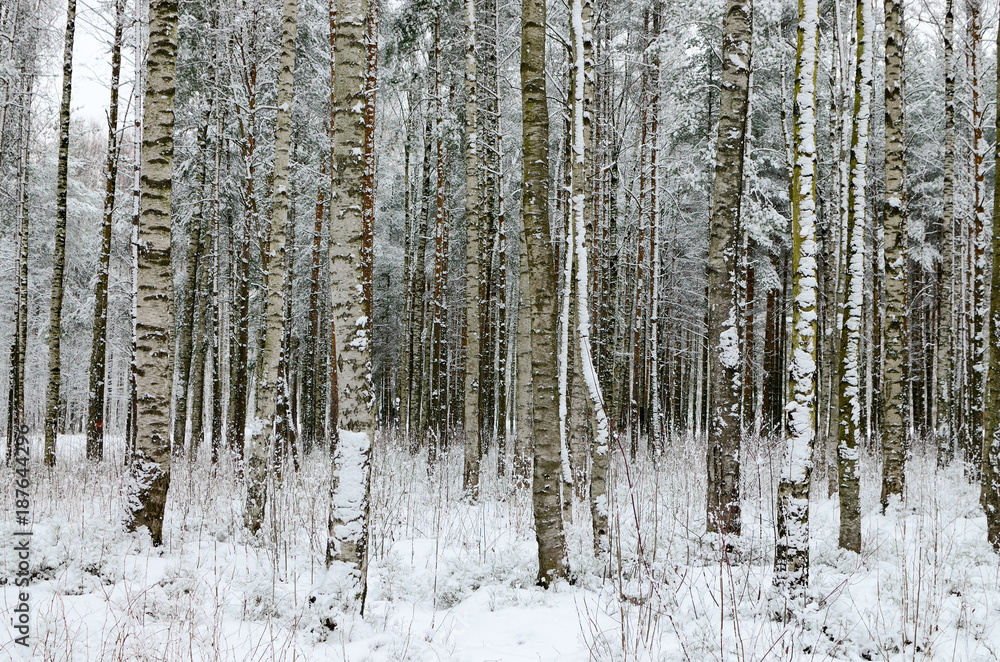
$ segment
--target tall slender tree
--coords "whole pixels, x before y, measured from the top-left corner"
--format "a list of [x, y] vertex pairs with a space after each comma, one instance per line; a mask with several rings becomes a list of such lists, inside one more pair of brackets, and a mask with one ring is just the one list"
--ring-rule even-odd
[[559, 493], [561, 472], [557, 369], [552, 358], [557, 355], [558, 320], [556, 262], [550, 245], [551, 237], [548, 208], [549, 166], [548, 157], [548, 112], [545, 71], [546, 9], [544, 0], [522, 0], [521, 40], [522, 159], [522, 212], [530, 283], [529, 298], [531, 308], [532, 426], [534, 445], [534, 464], [532, 490], [539, 566], [537, 580], [544, 588], [567, 575], [568, 567]]
[[19, 152], [17, 178], [17, 202], [16, 221], [18, 230], [17, 243], [18, 254], [15, 291], [16, 299], [15, 327], [10, 350], [10, 365], [8, 399], [8, 443], [5, 461], [10, 462], [14, 448], [18, 429], [25, 424], [25, 378], [26, 348], [28, 335], [28, 305], [29, 229], [30, 219], [28, 199], [29, 163], [31, 136], [31, 110], [35, 76], [33, 51], [35, 46], [33, 27], [32, 37], [29, 41], [30, 46], [23, 62], [21, 75], [23, 82], [20, 98], [22, 109], [18, 127], [18, 142]]
[[587, 413], [594, 427], [589, 488], [595, 553], [603, 560], [610, 550], [608, 535], [607, 475], [610, 457], [611, 427], [594, 361], [590, 312], [590, 253], [595, 227], [593, 184], [588, 175], [593, 165], [593, 104], [594, 98], [593, 43], [593, 4], [591, 0], [572, 0], [570, 21], [573, 58], [570, 83], [572, 103], [573, 151], [571, 205], [571, 228], [574, 243], [576, 294], [573, 330], [579, 345], [579, 371], [589, 397], [579, 397], [589, 404]]
[[476, 29], [476, 0], [465, 0], [465, 151], [465, 176], [466, 182], [465, 215], [466, 243], [466, 308], [464, 340], [465, 366], [463, 428], [465, 447], [464, 487], [474, 498], [478, 491], [480, 461], [482, 454], [481, 429], [481, 409], [476, 395], [479, 387], [481, 353], [480, 328], [483, 302], [480, 298], [480, 278], [489, 275], [481, 274], [480, 251], [478, 132]]
[[907, 422], [906, 387], [908, 356], [906, 334], [906, 263], [907, 259], [905, 217], [905, 158], [903, 92], [903, 55], [904, 33], [903, 0], [885, 0], [885, 201], [884, 205], [885, 297], [884, 349], [885, 355], [882, 433], [883, 457], [882, 506], [887, 507], [891, 496], [903, 496]]
[[[989, 325], [991, 338], [986, 399], [985, 440], [983, 455], [981, 500], [987, 519], [987, 540], [1000, 553], [1000, 351], [996, 351], [1000, 344], [1000, 150], [994, 150], [994, 190], [992, 232], [992, 245], [993, 259], [992, 263]], [[1000, 132], [1000, 111], [995, 120], [996, 129]], [[997, 85], [996, 101], [1000, 103], [1000, 84]], [[996, 82], [1000, 83], [1000, 68], [998, 70]], [[1000, 31], [996, 42], [1000, 48]]]
[[131, 529], [148, 528], [154, 545], [162, 544], [163, 516], [170, 479], [170, 405], [173, 371], [171, 342], [173, 302], [170, 242], [175, 80], [177, 45], [177, 0], [151, 0], [149, 7], [149, 51], [146, 60], [146, 85], [143, 103], [143, 122], [139, 235], [136, 357], [137, 415], [128, 524]]
[[297, 0], [284, 0], [282, 11], [281, 48], [279, 60], [274, 168], [268, 254], [267, 299], [265, 306], [265, 331], [263, 371], [255, 392], [256, 414], [247, 454], [247, 486], [246, 525], [253, 534], [261, 527], [266, 501], [268, 458], [272, 456], [274, 445], [282, 445], [284, 440], [276, 433], [287, 413], [279, 405], [287, 401], [287, 385], [279, 366], [287, 358], [282, 355], [288, 351], [283, 342], [285, 335], [285, 315], [286, 226], [289, 214], [289, 165], [291, 149], [291, 118], [295, 73], [297, 22]]
[[943, 163], [943, 199], [939, 238], [939, 251], [941, 255], [941, 265], [938, 300], [938, 338], [936, 346], [936, 367], [937, 381], [935, 407], [935, 427], [938, 438], [938, 451], [939, 463], [945, 464], [952, 456], [954, 441], [953, 407], [954, 395], [954, 317], [955, 301], [953, 280], [955, 201], [955, 88], [956, 68], [954, 56], [954, 0], [947, 0], [943, 36], [945, 76], [945, 129]]
[[106, 165], [106, 187], [103, 216], [101, 252], [96, 286], [92, 352], [89, 377], [89, 400], [86, 453], [89, 460], [103, 458], [107, 329], [108, 307], [108, 281], [110, 264], [112, 221], [114, 216], [119, 150], [118, 114], [119, 83], [121, 64], [121, 51], [125, 12], [125, 0], [115, 0], [115, 18], [111, 57], [110, 103], [108, 113], [108, 135]]
[[331, 171], [335, 176], [330, 219], [330, 265], [332, 316], [336, 330], [337, 402], [335, 424], [338, 430], [333, 461], [327, 563], [343, 563], [356, 580], [356, 596], [363, 611], [367, 586], [367, 547], [370, 477], [369, 464], [373, 432], [370, 334], [372, 305], [372, 233], [371, 220], [374, 209], [374, 156], [372, 139], [377, 68], [378, 0], [338, 0], [336, 17], [333, 143]]
[[76, 0], [68, 0], [64, 42], [62, 77], [62, 93], [59, 117], [59, 145], [56, 188], [56, 219], [48, 335], [48, 380], [46, 400], [44, 437], [44, 461], [47, 466], [54, 466], [56, 459], [56, 438], [58, 433], [61, 379], [61, 336], [66, 246], [68, 167], [73, 66], [73, 51], [76, 15]]
[[873, 26], [871, 0], [858, 0], [856, 17], [856, 58], [847, 218], [845, 230], [848, 244], [845, 305], [841, 345], [838, 463], [840, 513], [839, 545], [843, 548], [860, 553], [861, 539], [860, 483], [861, 389], [861, 362], [862, 318], [864, 306], [865, 272], [866, 184], [868, 137], [873, 79], [873, 60], [871, 31]]
[[808, 582], [809, 562], [809, 533], [808, 500], [812, 462], [811, 458], [816, 431], [815, 397], [816, 393], [817, 270], [816, 217], [816, 79], [818, 52], [818, 0], [799, 0], [794, 115], [792, 198], [792, 316], [790, 377], [785, 409], [787, 413], [787, 431], [785, 437], [785, 452], [778, 489], [777, 540], [775, 559], [775, 584], [784, 590], [786, 599], [794, 602], [802, 595]]
[[722, 53], [722, 77], [707, 275], [709, 296], [708, 321], [709, 341], [715, 350], [709, 352], [712, 390], [710, 400], [712, 408], [708, 442], [708, 484], [707, 527], [710, 532], [739, 535], [741, 530], [740, 503], [740, 429], [741, 366], [738, 328], [737, 275], [737, 236], [735, 229], [739, 220], [744, 182], [744, 164], [746, 117], [748, 108], [753, 6], [752, 0], [728, 0], [725, 17]]

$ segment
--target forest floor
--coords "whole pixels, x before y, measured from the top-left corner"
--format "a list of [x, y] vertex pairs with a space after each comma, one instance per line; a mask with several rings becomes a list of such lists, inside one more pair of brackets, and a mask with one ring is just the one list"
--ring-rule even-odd
[[535, 551], [529, 492], [496, 475], [495, 461], [486, 460], [481, 498], [474, 504], [461, 499], [461, 453], [448, 453], [432, 476], [425, 462], [382, 437], [374, 461], [369, 591], [365, 616], [334, 614], [335, 629], [322, 626], [331, 614], [313, 599], [323, 588], [329, 466], [323, 452], [312, 453], [299, 473], [287, 471], [260, 536], [251, 540], [242, 524], [243, 491], [229, 463], [177, 462], [173, 469], [162, 548], [153, 548], [145, 537], [124, 533], [120, 524], [126, 474], [115, 453], [98, 467], [83, 460], [83, 437], [63, 437], [56, 472], [32, 463], [31, 652], [14, 645], [11, 619], [16, 602], [13, 473], [4, 467], [0, 522], [1, 581], [0, 658], [88, 661], [451, 660], [461, 661], [574, 660], [996, 660], [1000, 654], [1000, 580], [997, 557], [985, 541], [985, 519], [978, 505], [978, 489], [967, 482], [959, 465], [940, 471], [920, 456], [910, 462], [908, 500], [883, 517], [878, 506], [878, 465], [866, 455], [862, 487], [864, 553], [857, 555], [837, 549], [837, 504], [816, 484], [812, 512], [810, 600], [789, 623], [776, 621], [772, 583], [774, 478], [779, 446], [762, 443], [747, 450], [744, 460], [744, 533], [729, 544], [704, 534], [704, 446], [688, 438], [676, 441], [661, 462], [616, 460], [612, 505], [614, 574], [593, 557], [587, 505], [577, 502], [567, 534], [575, 582], [546, 591], [534, 587]]

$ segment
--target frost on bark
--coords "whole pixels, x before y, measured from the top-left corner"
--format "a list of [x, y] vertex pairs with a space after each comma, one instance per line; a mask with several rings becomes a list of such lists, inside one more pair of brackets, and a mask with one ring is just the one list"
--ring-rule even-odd
[[866, 178], [869, 127], [873, 78], [873, 59], [871, 30], [873, 26], [871, 0], [858, 0], [856, 25], [857, 33], [856, 45], [857, 53], [854, 83], [854, 93], [846, 233], [847, 249], [846, 295], [844, 309], [844, 322], [841, 334], [840, 401], [838, 452], [838, 465], [840, 516], [839, 546], [860, 553], [861, 541], [860, 482], [861, 398], [861, 350], [865, 279]]
[[118, 162], [118, 107], [122, 36], [124, 27], [125, 0], [116, 0], [110, 83], [111, 95], [108, 113], [108, 137], [106, 163], [106, 186], [103, 216], [100, 257], [95, 295], [95, 304], [92, 351], [90, 365], [86, 456], [92, 460], [99, 460], [103, 457], [104, 439], [104, 423], [108, 301], [108, 283], [111, 247], [111, 233], [116, 190]]
[[812, 450], [816, 429], [815, 401], [816, 387], [817, 274], [816, 265], [816, 120], [815, 115], [818, 38], [818, 0], [798, 0], [799, 18], [797, 36], [796, 79], [794, 91], [794, 163], [792, 179], [792, 320], [789, 386], [786, 401], [787, 428], [785, 438], [785, 452], [778, 489], [777, 540], [775, 559], [775, 583], [791, 603], [800, 599], [808, 582], [809, 562], [809, 538], [808, 499], [810, 483]]
[[954, 368], [954, 334], [953, 313], [956, 300], [953, 293], [955, 283], [952, 277], [954, 255], [952, 249], [954, 238], [955, 202], [954, 190], [955, 182], [955, 84], [954, 35], [954, 0], [947, 0], [944, 31], [945, 81], [945, 130], [943, 164], [943, 207], [941, 220], [939, 249], [941, 256], [941, 267], [938, 306], [938, 340], [936, 346], [936, 372], [937, 380], [934, 412], [939, 464], [946, 464], [953, 455], [954, 433], [953, 420]]
[[297, 24], [297, 0], [284, 0], [282, 14], [281, 48], [279, 63], [273, 185], [268, 254], [267, 296], [265, 314], [265, 338], [263, 348], [263, 371], [256, 390], [256, 409], [247, 451], [247, 494], [245, 522], [252, 534], [260, 529], [266, 503], [268, 462], [275, 445], [284, 443], [275, 433], [282, 425], [276, 405], [286, 392], [283, 373], [279, 370], [283, 355], [285, 292], [286, 246], [286, 227], [289, 209], [289, 167], [291, 140], [291, 114], [294, 86]]
[[151, 0], [149, 7], [149, 48], [146, 64], [146, 88], [143, 103], [143, 117], [136, 337], [136, 370], [137, 406], [135, 450], [132, 465], [133, 481], [130, 492], [128, 525], [133, 531], [146, 525], [156, 546], [162, 543], [163, 516], [170, 476], [170, 404], [173, 372], [171, 339], [173, 307], [170, 243], [175, 75], [177, 44], [177, 0]]
[[[991, 281], [990, 318], [990, 335], [992, 339], [989, 364], [986, 409], [985, 442], [983, 456], [981, 502], [986, 514], [988, 540], [996, 551], [1000, 552], [1000, 410], [1000, 340], [1000, 257], [1000, 181], [1000, 150], [996, 150], [994, 161], [994, 191], [992, 233], [992, 245], [993, 257]], [[1000, 113], [996, 119], [996, 128], [1000, 133]], [[998, 85], [996, 101], [1000, 103], [1000, 85]], [[996, 41], [1000, 48], [1000, 32]], [[998, 82], [1000, 82], [1000, 70], [998, 70]]]
[[885, 282], [884, 368], [882, 437], [883, 457], [882, 506], [886, 507], [891, 496], [902, 497], [904, 484], [904, 468], [906, 449], [906, 374], [908, 357], [905, 321], [906, 309], [906, 249], [904, 175], [905, 159], [903, 102], [903, 0], [885, 0], [885, 193], [884, 216]]
[[72, 61], [76, 13], [76, 0], [68, 0], [64, 45], [62, 76], [62, 94], [59, 119], [59, 144], [56, 189], [56, 220], [48, 336], [48, 381], [46, 399], [44, 435], [44, 461], [47, 466], [54, 466], [56, 458], [56, 442], [59, 420], [59, 400], [61, 381], [61, 366], [60, 351], [62, 310], [65, 261], [67, 214], [67, 190], [72, 80]]
[[369, 464], [373, 431], [370, 334], [371, 326], [372, 228], [370, 224], [374, 209], [372, 128], [367, 120], [373, 119], [377, 48], [377, 0], [338, 0], [335, 41], [336, 76], [334, 85], [331, 218], [330, 223], [330, 266], [332, 317], [335, 331], [338, 435], [332, 462], [331, 509], [328, 532], [327, 565], [340, 564], [351, 576], [355, 592], [363, 610], [367, 581], [367, 547]]
[[711, 345], [709, 370], [712, 393], [708, 445], [707, 529], [711, 532], [740, 535], [740, 453], [741, 431], [740, 421], [741, 367], [737, 321], [736, 226], [739, 218], [742, 198], [746, 119], [748, 104], [752, 30], [752, 0], [727, 0], [722, 53], [722, 77], [708, 262], [708, 341]]
[[588, 405], [586, 412], [594, 428], [594, 437], [591, 454], [590, 497], [595, 554], [603, 561], [610, 550], [608, 530], [607, 477], [610, 453], [610, 424], [595, 364], [591, 335], [589, 266], [594, 227], [593, 184], [588, 177], [592, 167], [592, 133], [594, 85], [593, 70], [593, 4], [591, 0], [572, 0], [570, 21], [573, 57], [571, 73], [573, 145], [570, 233], [574, 240], [576, 293], [574, 327], [579, 347], [579, 372], [589, 397], [577, 396]]
[[551, 245], [551, 235], [548, 210], [549, 165], [548, 160], [548, 115], [545, 80], [545, 45], [546, 9], [544, 0], [523, 0], [521, 26], [521, 95], [523, 119], [522, 210], [530, 286], [528, 295], [531, 308], [532, 426], [534, 445], [534, 463], [532, 492], [539, 566], [537, 583], [547, 588], [554, 581], [567, 575], [568, 570], [559, 493], [561, 469], [557, 366], [553, 360], [558, 350], [558, 318], [556, 264]]
[[477, 112], [476, 9], [475, 0], [465, 0], [465, 29], [466, 33], [465, 54], [465, 141], [465, 172], [466, 186], [465, 209], [466, 243], [466, 304], [464, 410], [465, 461], [464, 474], [464, 489], [473, 497], [477, 496], [478, 490], [480, 463], [482, 453], [480, 420], [477, 393], [479, 387], [480, 365], [480, 317], [483, 303], [480, 299], [480, 277], [479, 194], [477, 130], [478, 121]]

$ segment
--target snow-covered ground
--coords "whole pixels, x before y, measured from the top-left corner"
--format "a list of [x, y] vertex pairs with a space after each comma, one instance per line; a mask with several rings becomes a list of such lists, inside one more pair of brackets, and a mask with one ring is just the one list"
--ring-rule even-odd
[[[576, 503], [568, 537], [575, 583], [546, 591], [536, 588], [530, 494], [495, 476], [495, 464], [487, 460], [481, 500], [472, 505], [461, 499], [461, 452], [450, 453], [432, 476], [423, 462], [383, 437], [375, 444], [369, 597], [364, 617], [330, 612], [315, 596], [323, 588], [329, 469], [324, 454], [314, 452], [300, 473], [287, 472], [258, 539], [250, 539], [242, 525], [243, 494], [229, 463], [179, 462], [173, 470], [162, 549], [120, 528], [124, 468], [113, 460], [96, 467], [82, 460], [83, 438], [64, 437], [57, 472], [32, 464], [32, 651], [14, 645], [10, 619], [18, 596], [10, 582], [15, 568], [13, 471], [1, 468], [0, 556], [3, 560], [0, 657], [100, 661], [185, 660], [448, 660], [467, 661], [566, 660], [996, 660], [1000, 654], [1000, 583], [997, 557], [987, 544], [977, 490], [964, 479], [960, 465], [938, 472], [932, 462], [917, 457], [909, 464], [909, 500], [886, 517], [879, 514], [875, 479], [862, 482], [864, 552], [859, 556], [837, 550], [837, 506], [817, 485], [812, 514], [811, 602], [788, 624], [770, 617], [779, 605], [771, 591], [775, 456], [770, 444], [749, 449], [744, 463], [744, 536], [728, 545], [704, 534], [704, 446], [689, 439], [675, 441], [658, 467], [646, 460], [616, 461], [612, 511], [614, 565], [593, 559], [586, 504]], [[866, 456], [863, 477], [879, 476], [878, 467]]]

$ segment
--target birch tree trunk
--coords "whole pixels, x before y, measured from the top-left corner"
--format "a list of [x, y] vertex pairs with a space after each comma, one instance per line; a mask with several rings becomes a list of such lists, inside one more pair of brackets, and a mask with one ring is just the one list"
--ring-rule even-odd
[[590, 500], [595, 555], [604, 562], [610, 550], [608, 531], [607, 477], [610, 453], [610, 424], [595, 366], [591, 338], [589, 266], [589, 255], [594, 229], [593, 187], [588, 178], [592, 165], [592, 139], [594, 86], [593, 69], [593, 4], [591, 0], [573, 0], [571, 7], [571, 38], [574, 58], [571, 73], [571, 85], [573, 108], [573, 156], [571, 201], [576, 261], [575, 331], [579, 345], [580, 373], [587, 390], [589, 405], [587, 413], [592, 419], [595, 434], [591, 451]]
[[177, 0], [151, 0], [149, 7], [149, 49], [146, 64], [146, 84], [143, 113], [138, 279], [136, 364], [137, 398], [136, 441], [132, 472], [133, 480], [129, 503], [133, 504], [128, 523], [132, 531], [147, 526], [155, 546], [162, 544], [163, 517], [170, 477], [170, 404], [173, 372], [171, 339], [173, 306], [170, 242], [175, 77], [177, 45]]
[[522, 0], [521, 39], [521, 83], [523, 154], [522, 209], [530, 284], [529, 299], [531, 307], [532, 423], [534, 446], [534, 464], [532, 490], [539, 566], [537, 581], [544, 588], [567, 575], [568, 569], [559, 494], [560, 466], [560, 447], [557, 368], [554, 359], [558, 346], [558, 318], [556, 264], [551, 248], [551, 235], [548, 210], [549, 165], [548, 154], [548, 115], [545, 74], [545, 47], [546, 9], [544, 0]]
[[464, 418], [465, 464], [463, 476], [464, 489], [474, 498], [478, 495], [479, 469], [482, 454], [481, 431], [477, 392], [479, 387], [480, 365], [480, 312], [484, 303], [480, 298], [480, 279], [479, 194], [477, 129], [478, 123], [477, 107], [476, 14], [475, 0], [465, 0], [465, 29], [466, 33], [465, 52], [465, 130], [466, 134], [465, 171], [466, 187], [465, 210], [466, 242], [466, 318], [465, 343]]
[[[211, 459], [213, 464], [217, 462], [222, 444], [223, 420], [223, 355], [226, 345], [225, 328], [225, 317], [229, 309], [226, 303], [226, 297], [221, 286], [225, 283], [224, 276], [222, 228], [220, 208], [222, 142], [220, 138], [223, 134], [222, 113], [216, 112], [216, 137], [214, 143], [214, 173], [212, 191], [212, 218], [213, 236], [211, 313], [212, 351], [212, 385], [211, 389], [212, 404], [210, 429], [211, 435]], [[219, 81], [219, 68], [213, 66], [214, 80]], [[232, 236], [232, 224], [227, 222], [230, 239]], [[212, 51], [218, 54], [217, 41]]]
[[727, 0], [722, 55], [722, 77], [707, 275], [709, 296], [708, 331], [711, 388], [711, 419], [708, 438], [708, 459], [707, 528], [709, 532], [738, 536], [741, 531], [740, 498], [740, 404], [741, 386], [740, 351], [737, 324], [738, 308], [736, 298], [736, 226], [740, 216], [743, 182], [746, 118], [748, 105], [753, 5], [752, 0]]
[[873, 59], [871, 30], [873, 26], [871, 0], [857, 0], [856, 45], [857, 53], [854, 86], [853, 114], [846, 232], [848, 244], [846, 292], [843, 329], [841, 333], [840, 402], [838, 456], [840, 515], [839, 546], [855, 552], [861, 552], [860, 476], [861, 418], [861, 350], [865, 279], [866, 180], [869, 125], [873, 79]]
[[882, 438], [883, 450], [883, 478], [881, 502], [885, 509], [891, 496], [903, 496], [907, 430], [906, 387], [908, 354], [906, 336], [906, 250], [904, 174], [905, 164], [903, 89], [903, 0], [885, 0], [885, 196], [884, 215], [885, 277], [885, 299], [886, 307], [884, 333], [885, 368], [884, 372]]
[[[198, 286], [196, 294], [196, 308], [194, 312], [194, 321], [191, 364], [189, 379], [189, 389], [191, 405], [191, 427], [190, 456], [193, 460], [198, 458], [198, 451], [204, 435], [204, 402], [206, 357], [207, 353], [207, 326], [208, 304], [210, 297], [210, 255], [205, 252], [211, 250], [211, 236], [207, 224], [202, 231], [201, 247], [199, 251], [203, 256], [197, 266], [199, 273], [197, 278]], [[202, 218], [201, 222], [206, 223]]]
[[137, 349], [138, 339], [138, 302], [139, 240], [141, 209], [141, 185], [143, 98], [143, 67], [142, 10], [139, 2], [134, 5], [133, 36], [134, 45], [133, 122], [132, 217], [132, 223], [130, 240], [131, 256], [129, 273], [130, 285], [130, 323], [128, 382], [128, 398], [126, 428], [126, 438], [124, 458], [127, 466], [132, 461], [137, 441], [138, 403]]
[[321, 437], [325, 409], [321, 395], [322, 355], [321, 347], [323, 337], [320, 310], [320, 287], [323, 223], [325, 203], [325, 180], [327, 175], [326, 162], [322, 161], [320, 170], [321, 182], [317, 188], [313, 231], [311, 236], [309, 308], [308, 312], [309, 330], [306, 340], [306, 346], [304, 362], [302, 397], [303, 401], [303, 429], [302, 434], [304, 455], [308, 455], [314, 445]]
[[[994, 189], [992, 239], [993, 260], [992, 264], [990, 310], [990, 330], [991, 338], [986, 406], [985, 444], [983, 454], [981, 503], [986, 514], [987, 526], [987, 539], [996, 551], [1000, 552], [1000, 150], [996, 150], [994, 158]], [[996, 128], [1000, 133], [1000, 112], [996, 118]], [[996, 101], [1000, 104], [1000, 85], [998, 85]], [[1000, 32], [996, 42], [1000, 48]], [[1000, 84], [1000, 69], [997, 80]]]
[[108, 136], [106, 166], [106, 187], [103, 218], [101, 251], [95, 295], [95, 305], [92, 350], [89, 377], [89, 396], [86, 453], [88, 459], [99, 460], [103, 458], [104, 442], [104, 425], [108, 298], [108, 275], [110, 263], [112, 224], [116, 190], [119, 148], [118, 127], [118, 111], [119, 81], [121, 65], [121, 46], [124, 24], [125, 0], [116, 0], [114, 30], [111, 59], [111, 95], [108, 113]]
[[973, 135], [972, 146], [973, 206], [974, 223], [972, 276], [973, 280], [973, 325], [971, 343], [972, 364], [969, 376], [969, 443], [966, 449], [966, 458], [971, 466], [971, 475], [978, 480], [982, 461], [985, 394], [987, 359], [986, 355], [988, 306], [986, 278], [987, 269], [986, 254], [985, 170], [984, 163], [987, 148], [983, 134], [982, 84], [981, 80], [982, 52], [981, 0], [968, 0], [967, 5], [969, 34], [971, 89], [971, 115]]
[[46, 400], [44, 440], [44, 461], [47, 466], [54, 466], [56, 458], [56, 439], [58, 432], [61, 377], [61, 361], [60, 356], [61, 328], [67, 216], [67, 190], [72, 80], [72, 61], [76, 13], [76, 0], [68, 0], [64, 45], [59, 131], [59, 145], [56, 190], [56, 220], [48, 336], [48, 382]]
[[262, 523], [267, 496], [268, 459], [275, 444], [282, 444], [284, 440], [275, 436], [282, 423], [277, 411], [277, 402], [285, 396], [287, 386], [279, 367], [283, 360], [285, 327], [284, 312], [286, 255], [286, 225], [289, 213], [289, 166], [291, 142], [291, 116], [294, 86], [297, 25], [297, 0], [283, 0], [281, 46], [279, 64], [272, 204], [268, 253], [267, 295], [265, 315], [266, 330], [263, 351], [263, 373], [257, 384], [255, 401], [256, 411], [247, 452], [247, 494], [245, 522], [251, 533], [256, 534]]
[[10, 355], [10, 383], [8, 406], [8, 443], [6, 458], [8, 465], [11, 459], [17, 435], [15, 428], [25, 425], [24, 416], [25, 395], [24, 387], [28, 317], [28, 262], [29, 218], [28, 199], [29, 169], [29, 149], [31, 137], [31, 107], [34, 83], [34, 70], [30, 69], [26, 76], [21, 98], [23, 106], [19, 128], [19, 144], [20, 150], [17, 197], [18, 259], [16, 282], [16, 322]]
[[943, 206], [940, 231], [940, 242], [941, 266], [938, 305], [938, 328], [936, 352], [937, 391], [935, 405], [935, 428], [937, 436], [939, 464], [945, 464], [953, 457], [954, 441], [953, 411], [954, 389], [954, 311], [953, 252], [955, 212], [955, 63], [953, 50], [954, 34], [954, 0], [947, 0], [944, 31], [945, 78], [945, 125], [943, 179]]
[[371, 325], [371, 228], [368, 224], [375, 202], [364, 180], [372, 176], [372, 143], [366, 132], [375, 129], [366, 123], [374, 104], [374, 79], [377, 73], [377, 0], [338, 0], [335, 44], [336, 74], [334, 93], [334, 132], [331, 170], [334, 175], [334, 189], [331, 197], [330, 262], [332, 314], [336, 331], [338, 438], [333, 458], [327, 565], [343, 563], [356, 583], [356, 596], [363, 612], [367, 582], [367, 548], [370, 477], [369, 462], [373, 430], [370, 335]]
[[249, 362], [250, 332], [250, 244], [253, 232], [259, 227], [259, 217], [255, 188], [256, 172], [255, 165], [257, 90], [257, 60], [256, 9], [251, 15], [252, 23], [245, 28], [239, 55], [246, 66], [242, 81], [247, 97], [246, 116], [239, 116], [242, 158], [244, 162], [243, 225], [243, 235], [240, 239], [236, 273], [234, 334], [236, 346], [235, 351], [231, 351], [231, 392], [229, 396], [230, 416], [228, 427], [229, 446], [238, 458], [237, 471], [242, 473], [245, 457], [245, 444], [249, 385], [251, 377]]
[[783, 592], [786, 600], [793, 603], [801, 599], [808, 583], [809, 561], [809, 529], [808, 506], [813, 444], [816, 432], [815, 396], [816, 392], [816, 289], [816, 149], [815, 88], [818, 46], [818, 0], [798, 0], [799, 15], [794, 103], [794, 162], [792, 192], [792, 307], [791, 362], [786, 406], [787, 424], [785, 451], [778, 490], [777, 541], [775, 560], [775, 583]]

